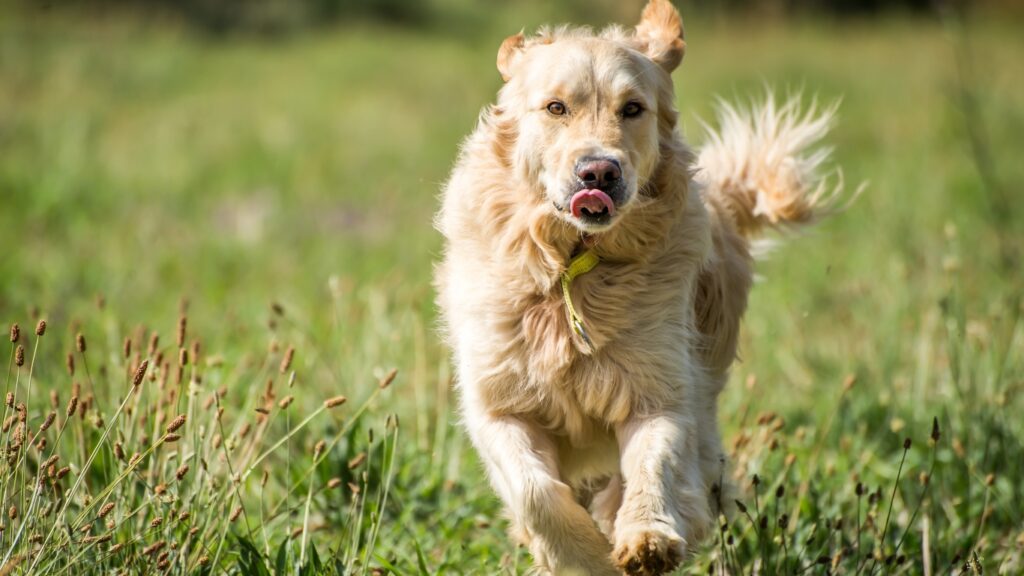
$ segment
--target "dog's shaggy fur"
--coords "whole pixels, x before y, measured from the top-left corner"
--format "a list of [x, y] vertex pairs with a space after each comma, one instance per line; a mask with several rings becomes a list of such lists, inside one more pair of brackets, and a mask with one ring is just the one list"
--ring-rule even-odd
[[[514, 535], [529, 547], [539, 569], [557, 574], [659, 574], [672, 570], [710, 529], [720, 498], [712, 497], [712, 487], [728, 477], [717, 425], [717, 399], [736, 354], [738, 330], [752, 280], [751, 241], [761, 229], [811, 221], [831, 199], [816, 172], [828, 153], [813, 148], [829, 128], [832, 112], [800, 114], [793, 102], [777, 107], [771, 99], [749, 111], [722, 106], [719, 131], [695, 155], [678, 134], [671, 73], [683, 57], [682, 21], [668, 0], [651, 0], [635, 30], [614, 27], [599, 33], [573, 28], [547, 29], [534, 38], [512, 35], [500, 48], [497, 65], [506, 83], [465, 144], [445, 190], [437, 225], [448, 242], [437, 272], [439, 299], [449, 343], [453, 347], [464, 423], [512, 520]], [[570, 326], [559, 280], [575, 252], [595, 250], [601, 263], [571, 283], [571, 297], [585, 324], [592, 347], [578, 337]], [[599, 157], [622, 169], [606, 190], [580, 176], [580, 161]], [[573, 208], [581, 191], [614, 200], [614, 208], [596, 217]]]

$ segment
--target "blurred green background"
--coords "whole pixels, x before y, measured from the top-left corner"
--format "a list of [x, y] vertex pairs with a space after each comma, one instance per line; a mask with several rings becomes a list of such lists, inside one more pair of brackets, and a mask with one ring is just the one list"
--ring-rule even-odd
[[[431, 558], [444, 566], [446, 538], [473, 533], [473, 557], [483, 564], [512, 550], [502, 539], [495, 505], [451, 416], [445, 352], [437, 340], [430, 275], [441, 241], [431, 224], [439, 192], [460, 143], [501, 84], [493, 61], [504, 36], [548, 22], [634, 23], [643, 2], [429, 2], [329, 0], [302, 2], [193, 0], [179, 3], [91, 2], [4, 2], [0, 15], [0, 320], [28, 324], [40, 314], [62, 327], [90, 314], [101, 296], [114, 323], [171, 328], [183, 297], [191, 303], [190, 320], [218, 352], [263, 347], [271, 335], [269, 303], [283, 304], [312, 353], [306, 387], [351, 386], [387, 366], [399, 366], [405, 388], [380, 407], [413, 421], [408, 460], [433, 483], [416, 489], [412, 470], [396, 490], [396, 519], [410, 514], [413, 528], [445, 518], [471, 532], [423, 533]], [[767, 3], [679, 3], [686, 22], [687, 56], [675, 76], [682, 133], [696, 145], [702, 141], [701, 119], [712, 120], [715, 97], [741, 102], [763, 95], [766, 87], [842, 104], [831, 142], [848, 186], [868, 185], [852, 208], [803, 237], [793, 238], [763, 263], [744, 328], [741, 362], [722, 404], [728, 438], [740, 426], [730, 415], [772, 409], [810, 427], [827, 416], [844, 375], [855, 374], [863, 384], [856, 405], [841, 414], [843, 432], [885, 447], [904, 425], [928, 426], [934, 414], [947, 414], [965, 401], [949, 372], [950, 352], [945, 347], [949, 301], [960, 305], [956, 331], [986, 360], [1008, 343], [974, 401], [1010, 411], [1024, 386], [1019, 325], [1024, 224], [1020, 202], [1024, 171], [1024, 21], [1013, 2], [952, 5], [782, 1]], [[1004, 448], [978, 454], [977, 473], [1021, 454], [1021, 425], [1010, 423]], [[866, 465], [841, 449], [838, 437], [820, 458], [849, 471]], [[1020, 462], [1008, 472], [1007, 503], [1021, 496]], [[439, 491], [460, 482], [470, 495], [449, 503]], [[1021, 516], [1011, 511], [992, 525], [1007, 535]], [[352, 305], [340, 321], [330, 304], [341, 293]], [[400, 534], [418, 529], [395, 527], [391, 551], [401, 557]], [[743, 383], [756, 374], [760, 391], [752, 402]]]

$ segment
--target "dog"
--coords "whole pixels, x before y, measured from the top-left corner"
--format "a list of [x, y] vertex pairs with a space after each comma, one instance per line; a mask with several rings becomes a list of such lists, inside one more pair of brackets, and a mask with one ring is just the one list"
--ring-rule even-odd
[[681, 16], [667, 0], [649, 0], [635, 29], [613, 26], [599, 32], [567, 26], [507, 37], [498, 50], [497, 66], [504, 83], [494, 105], [484, 108], [444, 187], [436, 224], [446, 243], [435, 277], [443, 333], [453, 352], [462, 421], [509, 516], [512, 536], [529, 548], [539, 573], [659, 575], [675, 569], [713, 527], [730, 487], [717, 421], [717, 401], [736, 356], [739, 327], [753, 279], [753, 244], [762, 232], [809, 223], [832, 210], [838, 189], [820, 172], [829, 152], [818, 145], [832, 124], [834, 109], [801, 112], [795, 99], [778, 105], [771, 96], [751, 108], [720, 107], [720, 127], [699, 150], [690, 149], [678, 133], [672, 72], [682, 62], [685, 46]]

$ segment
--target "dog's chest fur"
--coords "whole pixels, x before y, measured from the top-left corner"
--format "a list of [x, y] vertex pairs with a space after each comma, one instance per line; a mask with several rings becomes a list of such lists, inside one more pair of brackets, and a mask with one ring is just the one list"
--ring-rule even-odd
[[[455, 332], [466, 338], [456, 346], [460, 378], [474, 380], [473, 392], [492, 413], [526, 417], [579, 444], [635, 414], [686, 401], [687, 370], [693, 370], [696, 333], [693, 323], [693, 283], [707, 252], [707, 218], [697, 198], [682, 199], [687, 204], [674, 214], [675, 222], [642, 259], [616, 260], [614, 239], [595, 248], [603, 260], [593, 270], [574, 279], [570, 293], [597, 351], [588, 355], [570, 327], [560, 285], [555, 281], [543, 292], [524, 279], [524, 272], [503, 265], [500, 258], [471, 267], [455, 266], [466, 258], [449, 259], [444, 270], [446, 289], [459, 288], [443, 297], [458, 300], [457, 309], [467, 312], [448, 319], [461, 325]], [[476, 254], [496, 254], [489, 248]]]

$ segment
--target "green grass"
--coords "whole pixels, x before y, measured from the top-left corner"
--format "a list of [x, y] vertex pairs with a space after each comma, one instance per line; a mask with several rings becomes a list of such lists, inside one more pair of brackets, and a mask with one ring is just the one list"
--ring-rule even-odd
[[[352, 24], [279, 39], [197, 37], [173, 21], [113, 13], [33, 12], [4, 8], [0, 25], [0, 321], [20, 323], [28, 357], [23, 367], [10, 366], [4, 381], [28, 401], [26, 425], [33, 434], [51, 409], [59, 413], [44, 450], [26, 449], [0, 468], [5, 511], [16, 501], [19, 519], [5, 517], [0, 552], [51, 574], [74, 569], [146, 571], [160, 562], [142, 549], [164, 539], [171, 571], [195, 571], [203, 555], [220, 569], [244, 572], [308, 569], [386, 570], [404, 574], [523, 572], [529, 556], [507, 542], [500, 510], [457, 423], [446, 355], [436, 336], [430, 273], [441, 243], [431, 224], [436, 198], [459, 144], [499, 85], [493, 54], [503, 36], [567, 14], [528, 5], [486, 12], [471, 32]], [[1024, 42], [1015, 23], [989, 19], [969, 22], [968, 91], [980, 105], [965, 116], [956, 61], [965, 53], [964, 36], [933, 21], [717, 21], [687, 18], [688, 54], [676, 78], [684, 134], [697, 143], [717, 95], [741, 99], [758, 95], [765, 83], [843, 102], [832, 142], [848, 183], [869, 182], [857, 204], [804, 237], [790, 239], [762, 264], [744, 329], [741, 360], [722, 402], [722, 418], [750, 519], [738, 513], [718, 539], [705, 546], [686, 573], [730, 572], [795, 573], [821, 555], [848, 573], [923, 573], [925, 539], [933, 574], [975, 558], [987, 573], [1021, 573], [1024, 487], [1024, 338], [1021, 261], [1024, 215], [1012, 201], [1024, 179]], [[200, 355], [176, 385], [176, 323], [183, 307], [188, 317], [187, 347], [199, 340]], [[32, 502], [32, 475], [53, 450], [70, 470]], [[84, 418], [63, 418], [73, 382], [96, 397]], [[176, 414], [189, 414], [177, 445], [154, 445]], [[148, 356], [154, 379], [129, 396], [132, 368]], [[134, 470], [113, 455], [114, 440], [136, 453], [154, 449]], [[994, 169], [979, 173], [967, 125], [979, 136]], [[111, 486], [113, 528], [93, 518]], [[337, 393], [350, 401], [296, 426]], [[268, 378], [277, 393], [266, 417], [258, 413]], [[235, 486], [230, 478], [287, 437]], [[278, 370], [287, 346], [297, 349], [290, 370]], [[31, 330], [41, 317], [50, 325], [38, 342]], [[393, 367], [399, 375], [386, 390], [376, 385]], [[88, 520], [95, 525], [90, 535], [67, 535]], [[337, 438], [316, 462], [314, 445]], [[211, 400], [216, 397], [226, 411], [218, 425]], [[184, 461], [192, 464], [182, 483], [173, 476]], [[89, 342], [84, 355], [74, 350], [78, 332]], [[162, 338], [151, 356], [146, 347], [152, 331]], [[64, 366], [68, 352], [77, 360], [73, 377]], [[296, 400], [285, 410], [275, 403], [290, 393]], [[132, 338], [133, 354], [122, 355], [123, 339]], [[114, 417], [120, 398], [133, 410]], [[929, 443], [934, 418], [942, 435]], [[110, 533], [111, 542], [83, 541]]]

